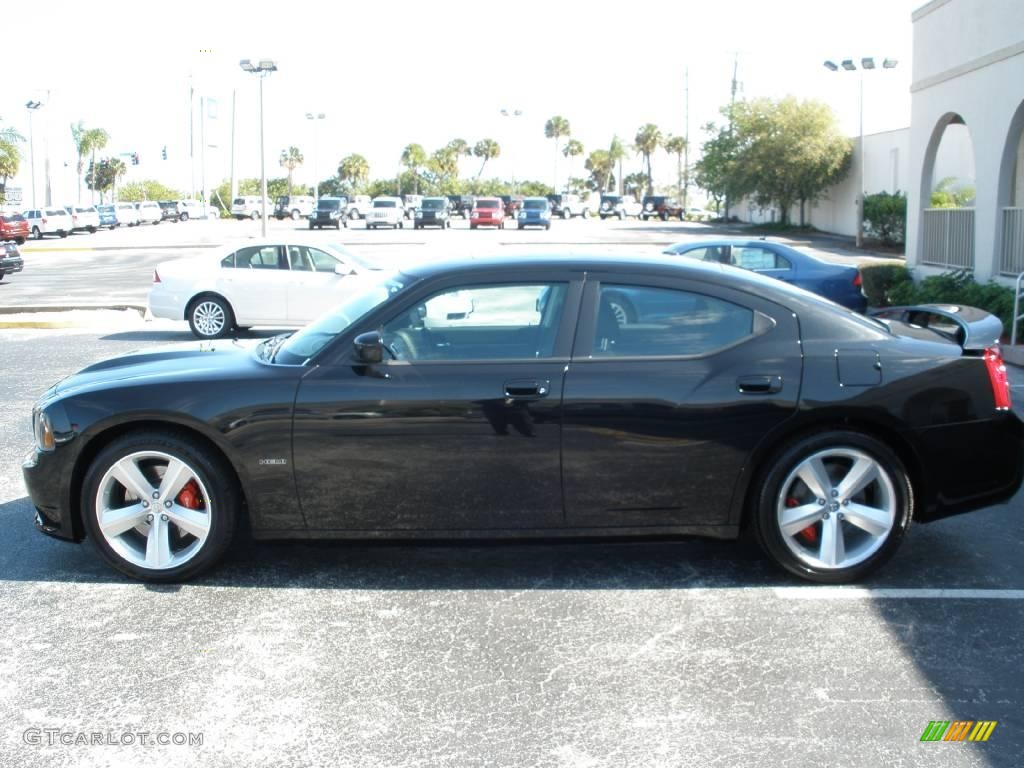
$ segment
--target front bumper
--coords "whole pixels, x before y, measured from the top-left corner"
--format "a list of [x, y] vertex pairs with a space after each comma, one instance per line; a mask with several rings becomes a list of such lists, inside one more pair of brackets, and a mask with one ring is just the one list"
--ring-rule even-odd
[[33, 449], [25, 458], [22, 465], [24, 481], [30, 498], [36, 510], [35, 525], [42, 533], [64, 540], [76, 542], [81, 541], [84, 536], [83, 532], [77, 529], [74, 523], [67, 499], [61, 490], [65, 487], [62, 475], [63, 461], [58, 457], [59, 451], [43, 452]]
[[19, 272], [23, 270], [24, 264], [22, 257], [18, 256], [16, 257], [7, 257], [0, 260], [0, 273], [5, 275]]

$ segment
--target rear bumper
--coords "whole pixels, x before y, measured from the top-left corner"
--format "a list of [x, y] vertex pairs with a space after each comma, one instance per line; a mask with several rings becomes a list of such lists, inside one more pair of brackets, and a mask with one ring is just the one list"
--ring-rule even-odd
[[1012, 412], [1003, 412], [991, 419], [924, 429], [915, 432], [915, 442], [920, 446], [924, 489], [923, 498], [919, 498], [915, 519], [924, 523], [1006, 502], [1017, 493], [1024, 479], [1024, 423]]
[[148, 308], [153, 317], [175, 320], [183, 320], [185, 313], [184, 303], [181, 298], [161, 287], [150, 288], [147, 299]]

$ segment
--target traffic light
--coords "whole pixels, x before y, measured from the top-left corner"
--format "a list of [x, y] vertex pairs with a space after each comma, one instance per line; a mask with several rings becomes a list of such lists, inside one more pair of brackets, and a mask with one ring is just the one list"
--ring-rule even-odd
[[166, 161], [167, 159], [167, 148], [165, 145], [162, 149], [162, 159]]
[[139, 157], [137, 152], [133, 152], [131, 155], [131, 164], [134, 165], [139, 165]]

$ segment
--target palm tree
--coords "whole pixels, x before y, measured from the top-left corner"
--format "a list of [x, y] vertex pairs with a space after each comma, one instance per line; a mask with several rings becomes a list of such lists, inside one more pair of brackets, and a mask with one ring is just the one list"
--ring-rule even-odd
[[362, 155], [356, 154], [351, 154], [340, 161], [338, 168], [338, 175], [341, 180], [348, 183], [353, 190], [367, 181], [369, 177], [369, 166], [367, 161]]
[[546, 138], [554, 139], [555, 143], [555, 151], [554, 174], [553, 186], [556, 191], [558, 190], [558, 159], [560, 138], [570, 136], [570, 123], [566, 118], [559, 116], [552, 116], [545, 124], [544, 132]]
[[683, 156], [687, 149], [687, 144], [686, 140], [683, 136], [669, 135], [664, 140], [664, 148], [668, 153], [677, 155], [677, 198], [680, 199], [685, 209], [686, 201], [686, 191], [683, 182], [684, 173]]
[[584, 164], [585, 169], [590, 172], [592, 177], [597, 184], [599, 191], [606, 191], [609, 183], [609, 177], [614, 166], [609, 151], [600, 149], [591, 152], [586, 160]]
[[[581, 156], [584, 151], [584, 146], [579, 140], [570, 138], [566, 145], [562, 150], [563, 156], [570, 160], [575, 157]], [[569, 175], [571, 176], [571, 164]]]
[[[105, 148], [109, 140], [109, 135], [104, 129], [98, 128], [87, 130], [88, 144], [91, 157], [91, 163], [95, 168], [95, 157], [97, 150], [101, 150]], [[95, 202], [94, 197], [95, 190], [93, 188], [92, 202]]]
[[422, 145], [415, 143], [411, 143], [404, 148], [402, 152], [401, 159], [402, 164], [414, 175], [415, 185], [415, 194], [419, 194], [420, 171], [427, 161], [427, 155]]
[[85, 156], [91, 154], [94, 163], [95, 157], [95, 150], [105, 147], [110, 137], [105, 130], [99, 128], [91, 129], [86, 129], [83, 120], [76, 124], [72, 124], [71, 129], [73, 140], [77, 154], [77, 160], [76, 169], [78, 177], [78, 202], [81, 203], [81, 190]]
[[127, 172], [127, 167], [121, 159], [116, 157], [107, 159], [109, 172], [112, 178], [112, 193], [111, 200], [116, 202], [116, 191], [118, 180], [124, 176]]
[[18, 173], [21, 157], [20, 153], [14, 142], [0, 136], [0, 203], [5, 202], [5, 192], [7, 180]]
[[294, 146], [289, 146], [287, 150], [282, 150], [279, 161], [280, 166], [287, 170], [287, 178], [288, 196], [291, 197], [293, 184], [293, 171], [304, 163], [304, 157], [298, 148]]
[[647, 177], [647, 194], [653, 194], [653, 178], [651, 164], [651, 156], [662, 143], [662, 135], [657, 126], [652, 123], [647, 123], [639, 129], [635, 137], [635, 145], [637, 152], [643, 156]]
[[488, 160], [496, 158], [500, 155], [500, 147], [497, 142], [492, 139], [486, 138], [477, 142], [473, 149], [473, 154], [477, 157], [482, 159], [482, 163], [476, 178], [480, 179], [484, 168]]
[[[608, 151], [609, 159], [609, 170], [606, 176], [606, 186], [611, 176], [611, 171], [618, 162], [619, 170], [618, 176], [621, 194], [622, 190], [621, 186], [623, 177], [622, 168], [622, 162], [625, 156], [625, 148], [616, 134], [612, 140]], [[611, 188], [606, 191], [611, 191]]]
[[455, 157], [455, 167], [453, 175], [457, 180], [459, 174], [458, 163], [459, 158], [472, 156], [472, 149], [466, 141], [460, 138], [455, 138], [449, 142], [446, 148]]

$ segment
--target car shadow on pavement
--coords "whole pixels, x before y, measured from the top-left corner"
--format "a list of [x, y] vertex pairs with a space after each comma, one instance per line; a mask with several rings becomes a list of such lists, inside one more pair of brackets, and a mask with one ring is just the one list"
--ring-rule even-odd
[[[499, 541], [305, 541], [261, 542], [238, 536], [219, 566], [194, 580], [195, 585], [213, 586], [390, 590], [395, 589], [645, 589], [725, 588], [805, 585], [768, 562], [750, 540], [724, 541], [679, 538]], [[1013, 565], [1022, 542], [998, 533], [1015, 516], [1008, 506], [976, 514], [971, 522], [954, 519], [916, 528], [892, 561], [860, 586], [872, 588], [1023, 588], [1024, 580]], [[32, 504], [27, 497], [0, 504], [0, 533], [6, 545], [0, 552], [0, 581], [64, 581], [106, 583], [128, 580], [102, 562], [88, 541], [80, 545], [52, 539], [34, 530]], [[977, 517], [992, 515], [991, 525], [980, 526]]]
[[[169, 342], [200, 342], [189, 330], [167, 329], [169, 330], [143, 330], [118, 332], [105, 335], [99, 338], [103, 341]], [[240, 341], [248, 339], [265, 339], [293, 329], [279, 329], [261, 328], [242, 331], [232, 336], [217, 340], [213, 343], [229, 343], [236, 338]]]

